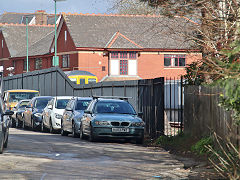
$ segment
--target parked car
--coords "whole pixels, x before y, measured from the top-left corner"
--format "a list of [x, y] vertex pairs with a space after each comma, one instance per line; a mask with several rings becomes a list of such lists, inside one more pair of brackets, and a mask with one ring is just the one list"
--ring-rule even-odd
[[88, 107], [85, 111], [83, 116], [81, 120], [80, 135], [81, 140], [86, 136], [88, 136], [90, 141], [94, 141], [100, 138], [114, 138], [131, 140], [134, 139], [138, 145], [139, 144], [143, 143], [144, 137], [144, 128], [145, 124], [142, 119], [139, 117], [137, 117], [142, 115], [142, 113], [136, 114], [136, 112], [132, 106], [128, 101], [122, 99], [118, 99], [115, 97], [110, 98], [112, 99], [107, 98], [95, 97]]
[[64, 111], [61, 122], [61, 134], [62, 136], [66, 136], [70, 133], [72, 133], [72, 137], [79, 137], [80, 127], [81, 123], [80, 121], [84, 112], [84, 111], [88, 106], [92, 99], [93, 98], [81, 97], [75, 97], [71, 99], [67, 105], [65, 110]]
[[8, 142], [9, 131], [10, 123], [10, 116], [13, 115], [13, 111], [7, 109], [6, 111], [5, 105], [3, 101], [2, 97], [0, 97], [0, 154], [4, 153], [3, 152], [3, 149], [6, 148], [7, 148]]
[[43, 113], [43, 119], [41, 129], [41, 131], [45, 131], [47, 129], [52, 133], [56, 131], [61, 129], [61, 119], [64, 111], [67, 105], [67, 104], [72, 97], [70, 96], [59, 96], [53, 98], [44, 109], [42, 115]]
[[42, 119], [42, 114], [43, 110], [51, 99], [54, 98], [51, 96], [38, 96], [40, 97], [35, 97], [30, 101], [26, 107], [24, 112], [23, 115], [23, 120], [24, 118], [23, 124], [23, 128], [27, 127], [31, 127], [34, 131], [35, 130], [39, 127], [41, 127]]
[[[35, 90], [23, 89], [11, 89], [13, 90], [8, 90], [4, 91], [3, 96], [4, 102], [6, 106], [7, 109], [12, 110], [20, 100], [27, 99], [32, 99], [34, 97], [39, 96], [39, 91]], [[16, 127], [16, 123], [15, 121], [11, 119], [12, 120], [11, 125], [12, 127]]]
[[24, 100], [20, 100], [14, 108], [12, 109], [14, 113], [11, 117], [12, 117], [12, 123], [14, 123], [15, 124], [17, 128], [22, 127], [23, 123], [23, 112], [25, 111], [25, 107], [27, 106], [30, 101], [30, 99], [26, 99]]

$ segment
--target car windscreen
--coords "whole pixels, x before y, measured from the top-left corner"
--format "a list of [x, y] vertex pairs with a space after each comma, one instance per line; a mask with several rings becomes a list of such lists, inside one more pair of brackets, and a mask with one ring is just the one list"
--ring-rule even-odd
[[52, 98], [40, 98], [36, 99], [34, 107], [38, 109], [44, 109], [48, 103], [51, 99]]
[[100, 101], [96, 103], [94, 110], [95, 113], [109, 113], [126, 114], [136, 114], [135, 110], [133, 108], [129, 103], [124, 101], [122, 102], [114, 102], [110, 101], [112, 102], [104, 101]]
[[92, 100], [77, 100], [75, 108], [75, 110], [86, 110], [88, 106], [91, 101]]
[[18, 109], [19, 108], [24, 108], [28, 105], [29, 101], [22, 101], [19, 105]]
[[69, 99], [57, 99], [55, 106], [55, 108], [60, 109], [65, 109], [69, 101]]
[[37, 96], [40, 94], [37, 92], [10, 92], [9, 102], [17, 102], [21, 100], [28, 99], [32, 99], [32, 98]]

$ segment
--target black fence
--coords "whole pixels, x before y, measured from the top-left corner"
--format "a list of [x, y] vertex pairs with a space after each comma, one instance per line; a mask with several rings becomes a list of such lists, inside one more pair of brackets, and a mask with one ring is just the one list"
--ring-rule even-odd
[[4, 90], [17, 89], [32, 89], [39, 90], [41, 95], [45, 96], [74, 96], [87, 97], [95, 95], [102, 96], [122, 96], [133, 97], [129, 101], [134, 107], [137, 112], [143, 112], [143, 119], [146, 124], [146, 133], [150, 135], [153, 138], [158, 136], [164, 134], [164, 78], [149, 79], [145, 80], [125, 81], [102, 82], [95, 84], [77, 85], [72, 82], [60, 68], [56, 67], [47, 69], [25, 73], [19, 75], [11, 76], [4, 78]]

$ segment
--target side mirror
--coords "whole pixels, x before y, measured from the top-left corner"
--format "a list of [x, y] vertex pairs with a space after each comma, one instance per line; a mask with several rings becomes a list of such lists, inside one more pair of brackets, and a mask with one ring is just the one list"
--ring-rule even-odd
[[11, 116], [15, 113], [14, 112], [10, 110], [6, 110], [4, 114], [3, 113], [4, 117], [6, 115]]
[[143, 116], [143, 112], [138, 112], [138, 116], [141, 117]]
[[88, 114], [92, 114], [92, 111], [88, 110], [85, 110], [84, 113]]
[[49, 109], [53, 109], [53, 106], [52, 105], [48, 105], [47, 109], [48, 108]]

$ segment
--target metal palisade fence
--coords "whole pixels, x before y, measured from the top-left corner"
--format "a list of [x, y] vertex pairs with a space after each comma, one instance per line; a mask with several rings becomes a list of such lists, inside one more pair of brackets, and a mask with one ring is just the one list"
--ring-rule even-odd
[[152, 138], [154, 138], [164, 134], [164, 78], [148, 79], [144, 80], [124, 81], [102, 82], [94, 84], [78, 85], [74, 84], [58, 66], [53, 68], [30, 72], [4, 78], [4, 90], [17, 89], [32, 89], [39, 90], [42, 96], [74, 96], [87, 97], [95, 95], [102, 96], [122, 96], [133, 97], [129, 101], [133, 106], [137, 112], [143, 112], [143, 117], [142, 117], [146, 124], [146, 133]]

